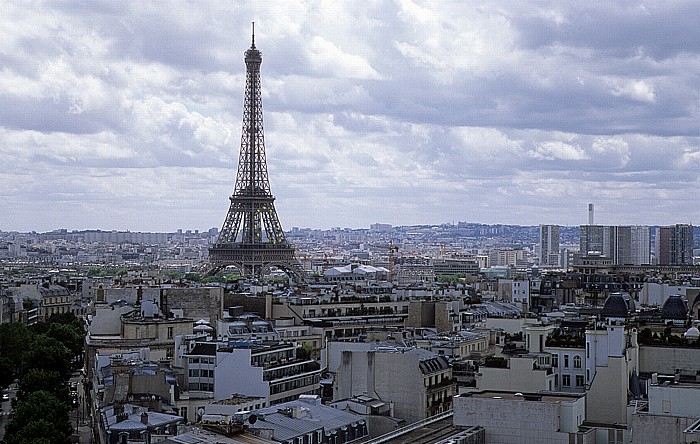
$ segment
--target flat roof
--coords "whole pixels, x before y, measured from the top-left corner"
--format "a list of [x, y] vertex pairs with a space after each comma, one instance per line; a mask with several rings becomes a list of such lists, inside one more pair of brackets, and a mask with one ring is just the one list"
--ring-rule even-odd
[[567, 402], [574, 402], [583, 397], [585, 394], [563, 394], [547, 392], [549, 393], [526, 393], [507, 391], [486, 390], [486, 391], [467, 392], [455, 397], [469, 397], [489, 399], [501, 399], [515, 401], [515, 400], [526, 401], [535, 401], [548, 403]]

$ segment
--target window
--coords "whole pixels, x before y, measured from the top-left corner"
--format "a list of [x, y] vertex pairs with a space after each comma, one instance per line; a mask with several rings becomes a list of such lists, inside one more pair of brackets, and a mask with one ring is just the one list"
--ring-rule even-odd
[[558, 357], [560, 357], [556, 354], [553, 354], [552, 357], [552, 367], [557, 368], [558, 366]]
[[570, 382], [570, 375], [562, 375], [562, 384], [563, 386], [568, 387], [571, 385]]
[[580, 356], [574, 356], [573, 360], [574, 368], [580, 369], [582, 364], [582, 360]]
[[174, 328], [172, 327], [167, 327], [167, 337], [168, 339], [172, 339], [173, 338], [173, 334]]
[[189, 372], [189, 376], [192, 377], [199, 377], [200, 375], [200, 370], [198, 369], [190, 369]]
[[569, 368], [569, 355], [564, 354], [564, 368]]
[[576, 375], [575, 378], [577, 387], [582, 387], [584, 384], [584, 380], [583, 375]]

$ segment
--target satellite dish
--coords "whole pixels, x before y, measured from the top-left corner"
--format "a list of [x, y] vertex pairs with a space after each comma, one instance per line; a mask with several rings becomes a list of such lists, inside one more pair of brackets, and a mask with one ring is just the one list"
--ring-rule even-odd
[[258, 420], [257, 415], [253, 414], [252, 414], [248, 417], [248, 421], [251, 425], [253, 424]]

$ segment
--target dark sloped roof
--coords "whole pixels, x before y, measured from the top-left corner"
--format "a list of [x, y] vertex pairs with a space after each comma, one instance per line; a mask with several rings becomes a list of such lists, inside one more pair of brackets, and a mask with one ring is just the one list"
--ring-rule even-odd
[[627, 302], [622, 293], [611, 293], [606, 300], [602, 309], [601, 316], [605, 318], [624, 318], [628, 317], [629, 309]]
[[680, 295], [670, 295], [664, 304], [661, 311], [661, 315], [662, 319], [667, 320], [686, 320], [688, 315], [688, 310], [687, 303], [684, 298]]

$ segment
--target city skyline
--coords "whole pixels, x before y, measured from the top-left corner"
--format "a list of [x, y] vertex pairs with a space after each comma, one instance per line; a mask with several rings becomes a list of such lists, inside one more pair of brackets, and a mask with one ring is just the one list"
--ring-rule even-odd
[[57, 228], [147, 231], [171, 231], [184, 227], [220, 227], [234, 186], [245, 78], [242, 54], [249, 46], [250, 22], [256, 21], [256, 44], [263, 55], [262, 83], [267, 153], [272, 194], [283, 226], [365, 228], [377, 222], [408, 226], [461, 221], [489, 224], [578, 226], [587, 222], [587, 204], [594, 203], [598, 225], [667, 225], [697, 221], [700, 155], [700, 49], [694, 2], [589, 4], [444, 3], [436, 10], [431, 2], [408, 2], [346, 3], [245, 2], [199, 8], [182, 2], [166, 8], [157, 3], [95, 4], [8, 2], [1, 32], [3, 69], [0, 73], [0, 151], [6, 160], [0, 176], [3, 207], [0, 230], [49, 231]]

